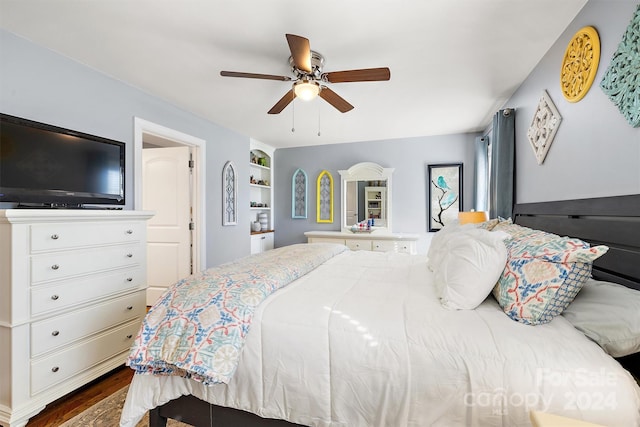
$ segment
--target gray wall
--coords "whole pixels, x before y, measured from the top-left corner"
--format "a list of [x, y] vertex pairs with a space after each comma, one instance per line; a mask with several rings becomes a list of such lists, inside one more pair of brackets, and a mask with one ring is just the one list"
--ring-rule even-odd
[[[239, 223], [247, 226], [222, 227], [221, 194], [221, 171], [225, 162], [231, 160], [235, 162], [240, 176], [248, 176], [248, 162], [249, 138], [228, 130], [184, 111], [168, 103], [53, 52], [16, 36], [4, 30], [0, 30], [0, 112], [125, 142], [127, 165], [126, 187], [127, 209], [133, 208], [133, 129], [134, 117], [138, 117], [202, 139], [207, 140], [206, 180], [207, 267], [250, 254], [249, 228], [250, 219], [248, 210], [239, 209]], [[249, 194], [248, 180], [239, 180], [239, 206], [249, 206]]]
[[[427, 233], [427, 165], [442, 163], [463, 163], [463, 206], [466, 210], [472, 206], [473, 166], [473, 145], [476, 134], [459, 134], [455, 135], [413, 138], [281, 149], [275, 150], [275, 201], [277, 207], [275, 217], [275, 247], [306, 241], [303, 232], [315, 230], [340, 230], [341, 196], [339, 170], [347, 169], [354, 164], [361, 162], [374, 162], [386, 167], [395, 169], [392, 178], [392, 219], [394, 232], [416, 233], [420, 235], [418, 251], [424, 253], [432, 233]], [[320, 172], [326, 168], [334, 177], [334, 220], [332, 224], [316, 224], [316, 180]], [[299, 167], [308, 174], [308, 219], [291, 219], [291, 182], [293, 174]]]
[[[624, 0], [590, 0], [505, 106], [516, 109], [516, 203], [618, 195], [640, 193], [640, 128], [633, 128], [599, 87], [600, 82], [621, 39], [638, 5], [638, 1]], [[566, 101], [560, 89], [560, 68], [567, 44], [578, 30], [587, 25], [595, 26], [601, 42], [601, 59], [594, 84], [584, 98], [575, 104]], [[543, 90], [547, 91], [563, 118], [553, 143], [543, 164], [537, 164], [526, 134]]]

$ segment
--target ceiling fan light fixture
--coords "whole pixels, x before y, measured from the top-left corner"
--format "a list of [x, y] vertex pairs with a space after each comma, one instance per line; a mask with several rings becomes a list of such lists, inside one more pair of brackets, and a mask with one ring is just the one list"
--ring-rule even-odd
[[296, 96], [297, 97], [305, 101], [309, 101], [314, 99], [318, 95], [320, 91], [320, 87], [318, 83], [314, 81], [303, 80], [298, 82], [294, 83], [293, 89]]

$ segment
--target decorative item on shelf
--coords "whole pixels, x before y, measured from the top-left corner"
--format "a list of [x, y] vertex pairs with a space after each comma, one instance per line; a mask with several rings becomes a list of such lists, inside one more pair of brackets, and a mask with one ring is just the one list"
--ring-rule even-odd
[[265, 157], [261, 157], [259, 158], [258, 159], [258, 165], [266, 167], [267, 165], [266, 159]]
[[553, 141], [558, 128], [562, 120], [561, 116], [545, 89], [539, 102], [531, 124], [527, 132], [527, 136], [534, 152], [538, 164], [542, 164]]
[[365, 220], [357, 223], [351, 226], [350, 231], [354, 233], [371, 233], [372, 231], [373, 222], [370, 218], [369, 220]]
[[250, 177], [250, 183], [253, 184], [257, 184], [257, 182], [255, 178], [254, 178], [252, 174]]
[[255, 232], [260, 231], [261, 231], [262, 227], [261, 223], [258, 221], [256, 221], [251, 223], [251, 230]]
[[458, 213], [458, 218], [459, 224], [475, 223], [479, 223], [483, 222], [488, 221], [488, 213], [485, 211], [478, 211], [473, 210], [469, 211], [462, 211]]
[[640, 126], [640, 109], [637, 102], [640, 97], [640, 69], [638, 65], [640, 61], [640, 6], [639, 4], [616, 51], [613, 55], [610, 63], [600, 83], [600, 87], [619, 110], [631, 126], [635, 128]]
[[600, 42], [598, 34], [595, 28], [590, 25], [579, 30], [573, 37], [566, 49], [563, 59], [560, 78], [560, 84], [563, 95], [567, 101], [574, 103], [580, 101], [590, 89], [595, 78], [599, 63], [600, 55]]
[[268, 217], [267, 213], [263, 212], [261, 212], [257, 214], [258, 222], [259, 222], [261, 226], [261, 230], [264, 231], [268, 230], [268, 225], [269, 227], [268, 221]]

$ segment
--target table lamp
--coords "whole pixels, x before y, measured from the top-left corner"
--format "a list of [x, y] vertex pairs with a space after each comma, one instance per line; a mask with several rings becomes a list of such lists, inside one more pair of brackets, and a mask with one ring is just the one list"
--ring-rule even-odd
[[485, 211], [478, 211], [473, 210], [466, 212], [458, 212], [458, 220], [460, 225], [470, 223], [479, 223], [484, 222], [488, 220], [488, 213]]

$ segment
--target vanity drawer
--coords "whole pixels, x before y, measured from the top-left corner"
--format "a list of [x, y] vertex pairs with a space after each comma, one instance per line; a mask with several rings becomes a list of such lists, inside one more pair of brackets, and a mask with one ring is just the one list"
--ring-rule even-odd
[[31, 280], [33, 285], [39, 282], [62, 279], [68, 277], [136, 265], [145, 262], [143, 258], [144, 248], [139, 244], [128, 244], [83, 250], [35, 255], [31, 257]]
[[138, 332], [141, 318], [109, 330], [102, 334], [94, 336], [75, 345], [70, 346], [59, 352], [40, 359], [31, 361], [31, 395], [38, 393], [45, 389], [68, 379], [77, 374], [82, 372], [95, 365], [128, 350]]
[[372, 242], [371, 240], [357, 239], [346, 239], [346, 246], [350, 248], [352, 250], [372, 250]]
[[404, 241], [382, 240], [375, 240], [372, 242], [373, 250], [376, 251], [387, 252], [408, 253], [412, 253], [412, 242]]
[[311, 238], [308, 238], [308, 243], [324, 243], [345, 244], [345, 239], [333, 238], [324, 238], [315, 237]]
[[144, 239], [146, 230], [146, 222], [124, 221], [122, 222], [92, 222], [71, 224], [67, 223], [37, 224], [30, 226], [30, 243], [32, 252], [49, 251], [130, 242], [135, 242]]
[[69, 313], [44, 320], [32, 323], [31, 328], [31, 353], [32, 357], [45, 353], [106, 329], [114, 325], [120, 324], [133, 318], [141, 318], [146, 310], [145, 291], [140, 291], [135, 293]]
[[31, 289], [31, 315], [36, 316], [50, 311], [59, 310], [78, 304], [115, 294], [145, 287], [146, 273], [141, 267], [123, 269], [105, 274], [96, 274], [66, 281], [49, 286], [39, 286]]

